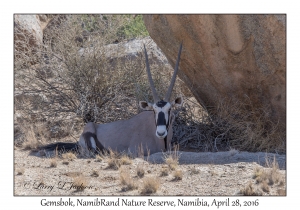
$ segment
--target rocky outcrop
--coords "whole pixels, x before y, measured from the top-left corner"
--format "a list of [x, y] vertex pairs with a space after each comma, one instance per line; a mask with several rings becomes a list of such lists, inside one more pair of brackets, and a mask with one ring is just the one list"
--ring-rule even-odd
[[118, 44], [110, 44], [106, 46], [106, 56], [111, 57], [119, 57], [134, 58], [142, 56], [144, 56], [144, 45], [145, 45], [150, 58], [149, 62], [155, 62], [162, 65], [168, 65], [168, 61], [165, 56], [160, 49], [153, 40], [149, 37], [146, 37], [142, 39], [133, 39], [126, 42], [122, 42]]
[[14, 17], [14, 38], [15, 62], [18, 63], [22, 62], [21, 66], [33, 65], [39, 63], [39, 59], [36, 59], [40, 56], [35, 54], [42, 52], [38, 48], [43, 47], [44, 43], [48, 41], [49, 37], [55, 37], [57, 33], [57, 28], [59, 28], [62, 22], [66, 20], [68, 15], [60, 15], [46, 14], [48, 15], [40, 14], [35, 15], [19, 14], [15, 14]]
[[281, 123], [285, 125], [286, 113], [286, 19], [285, 15], [144, 15], [143, 17], [147, 29], [151, 37], [157, 44], [164, 53], [172, 66], [174, 66], [177, 55], [180, 42], [183, 41], [183, 50], [181, 56], [179, 76], [189, 87], [199, 102], [200, 102], [208, 108], [217, 105], [221, 99], [229, 98], [242, 103], [250, 103], [259, 110], [269, 111], [271, 118], [269, 119], [276, 121], [279, 119]]
[[[29, 47], [36, 47], [42, 44], [43, 38], [43, 31], [49, 21], [49, 18], [45, 15], [21, 15], [17, 14], [15, 15], [14, 16], [14, 20], [15, 34], [14, 32], [15, 43], [19, 43], [19, 41], [23, 41], [28, 40]], [[27, 50], [18, 45], [16, 45], [18, 51], [21, 50]]]

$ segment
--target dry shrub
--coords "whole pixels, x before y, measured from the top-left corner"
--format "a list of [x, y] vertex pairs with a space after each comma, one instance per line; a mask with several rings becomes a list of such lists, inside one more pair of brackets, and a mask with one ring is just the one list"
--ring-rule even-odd
[[269, 107], [259, 106], [249, 99], [244, 102], [234, 99], [224, 98], [216, 102], [216, 106], [207, 108], [203, 108], [193, 97], [184, 97], [185, 102], [181, 108], [175, 110], [176, 117], [173, 126], [173, 142], [177, 142], [182, 147], [187, 147], [201, 151], [225, 151], [230, 150], [231, 155], [237, 154], [238, 150], [255, 151], [280, 152], [285, 152], [286, 139], [284, 126], [273, 120]]
[[214, 102], [217, 104], [213, 107], [210, 107], [206, 109], [201, 108], [195, 109], [197, 106], [194, 101], [188, 101], [180, 111], [175, 121], [174, 137], [177, 142], [183, 147], [189, 146], [191, 148], [195, 148], [201, 151], [224, 151], [233, 148], [239, 150], [254, 151], [285, 152], [286, 139], [284, 126], [273, 120], [272, 114], [269, 108], [256, 104], [249, 99], [244, 102], [235, 99], [223, 98], [224, 99]]
[[129, 170], [121, 168], [120, 171], [120, 181], [122, 185], [125, 185], [122, 188], [123, 191], [127, 191], [136, 189], [138, 188], [136, 184], [132, 178], [131, 179]]
[[157, 192], [158, 188], [159, 190], [160, 184], [159, 179], [155, 177], [145, 177], [143, 180], [143, 185], [141, 190], [141, 194], [145, 195], [149, 194], [153, 194], [153, 193]]

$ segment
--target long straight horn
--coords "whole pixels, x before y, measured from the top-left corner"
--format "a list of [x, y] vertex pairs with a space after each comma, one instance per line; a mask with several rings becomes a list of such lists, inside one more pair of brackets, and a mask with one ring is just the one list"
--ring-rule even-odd
[[158, 95], [154, 86], [154, 84], [151, 74], [149, 65], [147, 52], [144, 44], [144, 49], [146, 62], [146, 66], [148, 77], [149, 82], [150, 84], [150, 88], [151, 88], [154, 100], [154, 104], [155, 103], [159, 101], [159, 99]]
[[180, 58], [182, 47], [182, 41], [179, 49], [178, 56], [176, 64], [173, 75], [171, 81], [170, 85], [167, 92], [165, 96], [165, 101], [167, 101], [167, 103], [170, 99], [171, 95], [176, 79], [176, 77], [178, 70]]

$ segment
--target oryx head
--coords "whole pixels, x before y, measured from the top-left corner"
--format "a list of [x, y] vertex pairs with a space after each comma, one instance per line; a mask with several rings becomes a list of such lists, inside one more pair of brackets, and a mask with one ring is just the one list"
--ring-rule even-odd
[[146, 62], [146, 66], [148, 77], [154, 100], [154, 103], [149, 103], [145, 101], [140, 101], [139, 106], [144, 110], [153, 110], [154, 112], [155, 119], [156, 125], [156, 133], [155, 133], [158, 138], [162, 139], [166, 137], [168, 133], [168, 126], [173, 124], [174, 117], [171, 111], [172, 106], [181, 106], [183, 102], [183, 101], [182, 97], [177, 97], [174, 101], [170, 102], [171, 93], [174, 86], [178, 69], [180, 57], [182, 47], [182, 43], [181, 43], [178, 54], [178, 56], [176, 64], [169, 88], [165, 96], [162, 100], [158, 97], [151, 74], [149, 65], [147, 52], [144, 44], [144, 48]]

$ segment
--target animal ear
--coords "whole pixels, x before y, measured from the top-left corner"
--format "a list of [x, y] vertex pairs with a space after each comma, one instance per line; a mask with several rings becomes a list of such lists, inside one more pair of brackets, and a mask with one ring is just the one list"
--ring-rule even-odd
[[172, 103], [171, 102], [172, 106], [181, 107], [183, 103], [183, 99], [180, 95], [180, 97], [177, 97]]
[[152, 104], [145, 101], [140, 101], [139, 104], [140, 108], [144, 110], [151, 110], [152, 108]]

